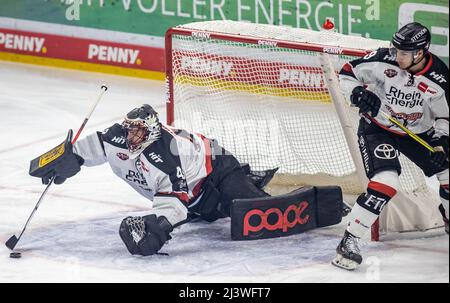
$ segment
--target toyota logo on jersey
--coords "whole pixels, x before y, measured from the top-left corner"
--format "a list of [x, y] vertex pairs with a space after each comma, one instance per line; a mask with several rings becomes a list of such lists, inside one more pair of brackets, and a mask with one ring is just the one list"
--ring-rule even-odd
[[379, 144], [375, 149], [374, 153], [377, 158], [385, 160], [388, 160], [397, 158], [398, 154], [397, 150], [391, 145], [389, 144]]

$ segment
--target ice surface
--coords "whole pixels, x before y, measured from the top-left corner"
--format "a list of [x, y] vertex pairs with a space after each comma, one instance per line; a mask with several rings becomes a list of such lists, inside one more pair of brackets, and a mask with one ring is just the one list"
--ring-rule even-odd
[[[151, 203], [136, 193], [123, 182], [114, 177], [108, 166], [83, 168], [81, 173], [60, 186], [52, 186], [17, 248], [22, 252], [22, 259], [11, 259], [5, 246], [0, 244], [0, 282], [445, 282], [449, 283], [449, 238], [441, 228], [432, 231], [392, 235], [385, 242], [364, 244], [363, 251], [365, 260], [361, 268], [354, 272], [349, 272], [333, 267], [330, 263], [345, 226], [345, 222], [338, 225], [284, 238], [244, 242], [235, 242], [230, 239], [230, 219], [222, 219], [213, 223], [197, 222], [182, 226], [173, 233], [173, 239], [161, 250], [170, 256], [137, 257], [129, 255], [118, 234], [118, 228], [122, 219], [131, 214], [143, 214], [151, 207]], [[44, 188], [39, 179], [28, 176], [29, 161], [63, 141], [69, 128], [77, 130], [93, 101], [97, 97], [102, 83], [109, 84], [109, 89], [97, 108], [82, 135], [104, 128], [119, 120], [130, 109], [143, 103], [151, 104], [165, 117], [164, 83], [160, 82], [11, 63], [0, 61], [0, 242], [4, 243], [13, 234], [18, 235]]]

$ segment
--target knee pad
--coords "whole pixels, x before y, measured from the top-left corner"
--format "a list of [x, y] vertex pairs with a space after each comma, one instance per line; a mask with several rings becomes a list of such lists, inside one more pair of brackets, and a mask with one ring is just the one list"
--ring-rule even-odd
[[399, 176], [397, 172], [398, 171], [391, 170], [387, 171], [382, 171], [375, 174], [371, 179], [371, 181], [374, 181], [380, 183], [385, 184], [398, 191], [401, 189], [401, 185]]

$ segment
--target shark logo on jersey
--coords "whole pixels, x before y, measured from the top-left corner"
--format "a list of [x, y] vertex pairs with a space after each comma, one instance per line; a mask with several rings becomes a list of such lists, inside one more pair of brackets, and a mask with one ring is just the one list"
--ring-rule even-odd
[[397, 76], [398, 72], [396, 70], [392, 69], [386, 69], [384, 72], [384, 73], [387, 77], [392, 78], [396, 76]]
[[126, 154], [120, 152], [116, 154], [118, 158], [124, 161], [129, 159], [129, 156]]
[[393, 110], [390, 106], [386, 105], [386, 107], [388, 110], [390, 114], [390, 115], [398, 120], [404, 120], [404, 126], [406, 126], [408, 121], [410, 121], [414, 122], [422, 118], [423, 117], [423, 113], [421, 112], [414, 112], [409, 114], [403, 113], [398, 113]]

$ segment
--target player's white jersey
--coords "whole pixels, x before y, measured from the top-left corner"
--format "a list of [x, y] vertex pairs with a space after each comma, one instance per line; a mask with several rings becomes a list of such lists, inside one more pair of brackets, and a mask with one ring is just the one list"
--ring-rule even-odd
[[121, 125], [116, 124], [101, 133], [97, 132], [77, 142], [74, 146], [74, 152], [84, 158], [84, 166], [94, 166], [108, 162], [114, 173], [122, 179], [142, 195], [153, 201], [155, 196], [167, 197], [164, 199], [158, 199], [158, 204], [153, 203], [153, 210], [149, 213], [154, 213], [159, 216], [164, 215], [173, 225], [185, 219], [187, 215], [187, 208], [200, 196], [203, 180], [212, 172], [211, 151], [210, 140], [199, 134], [192, 134], [185, 131], [162, 125], [160, 138], [142, 151], [137, 158], [130, 157], [125, 141], [125, 137]]
[[[404, 70], [400, 69], [394, 58], [390, 54], [388, 49], [382, 48], [361, 58], [345, 64], [340, 73], [340, 87], [349, 100], [353, 87], [365, 85], [381, 99], [382, 104], [380, 111], [387, 113], [401, 122], [414, 133], [424, 133], [434, 126], [438, 135], [448, 135], [449, 131], [448, 81], [449, 71], [446, 65], [437, 57], [430, 53], [427, 58], [428, 62], [423, 70], [413, 75]], [[394, 125], [380, 113], [375, 117], [370, 119], [387, 130], [402, 135], [406, 134], [398, 126]]]

